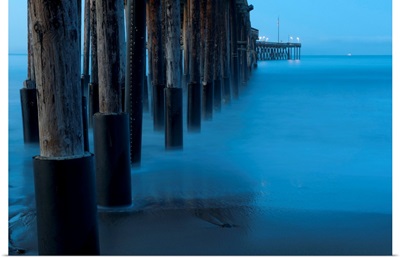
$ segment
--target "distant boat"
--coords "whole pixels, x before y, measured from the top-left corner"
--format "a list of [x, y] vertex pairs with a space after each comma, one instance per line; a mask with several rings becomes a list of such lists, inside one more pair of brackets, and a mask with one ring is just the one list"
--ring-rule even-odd
[[348, 53], [347, 56], [352, 56], [352, 54], [350, 53]]

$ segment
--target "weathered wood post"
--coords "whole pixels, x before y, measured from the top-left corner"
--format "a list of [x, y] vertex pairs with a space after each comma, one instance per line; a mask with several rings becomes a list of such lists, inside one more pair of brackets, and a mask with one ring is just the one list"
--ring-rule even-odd
[[237, 18], [237, 11], [236, 0], [229, 0], [230, 2], [231, 18], [231, 48], [232, 54], [231, 58], [232, 70], [232, 86], [233, 96], [236, 100], [239, 96], [239, 85], [238, 87], [239, 79], [239, 63], [238, 54], [237, 43], [238, 39], [237, 34], [238, 28], [237, 23], [238, 25]]
[[97, 199], [98, 205], [111, 207], [130, 205], [132, 201], [131, 192], [131, 185], [129, 137], [129, 119], [128, 114], [122, 112], [121, 98], [120, 61], [121, 56], [120, 51], [124, 44], [122, 35], [124, 35], [124, 9], [123, 0], [96, 0], [97, 24], [98, 69], [99, 87], [99, 113], [96, 113], [93, 118], [94, 128], [94, 144], [96, 159], [96, 177]]
[[187, 127], [189, 132], [199, 132], [201, 129], [201, 98], [200, 75], [200, 39], [201, 41], [200, 32], [200, 1], [194, 0], [190, 1], [189, 10], [191, 18], [191, 28], [189, 46], [190, 57], [189, 62], [189, 74], [190, 78], [188, 86]]
[[89, 85], [89, 127], [93, 127], [93, 115], [99, 111], [99, 99], [98, 76], [98, 69], [97, 46], [97, 27], [96, 4], [96, 0], [90, 0], [90, 22], [91, 44], [91, 82]]
[[90, 0], [85, 0], [84, 5], [84, 38], [83, 59], [83, 71], [82, 75], [83, 85], [83, 91], [85, 98], [88, 94], [88, 86], [90, 79], [89, 71], [90, 51], [90, 34], [91, 36], [90, 18], [91, 14], [90, 9]]
[[128, 0], [128, 5], [127, 7], [128, 13], [127, 17], [128, 21], [127, 36], [127, 52], [125, 94], [125, 111], [129, 114], [130, 128], [131, 163], [137, 166], [140, 165], [141, 159], [142, 133], [143, 109], [143, 96], [144, 80], [146, 60], [145, 54], [146, 54], [145, 38], [146, 32], [146, 4], [144, 0]]
[[215, 34], [214, 30], [215, 6], [215, 0], [207, 0], [206, 11], [206, 30], [204, 68], [203, 84], [202, 103], [202, 116], [204, 120], [212, 120], [213, 112], [213, 102], [214, 94], [213, 90], [214, 68], [214, 54]]
[[152, 15], [149, 15], [149, 26], [148, 31], [151, 44], [149, 47], [150, 57], [151, 80], [153, 91], [152, 90], [153, 105], [153, 125], [155, 131], [163, 131], [165, 122], [164, 105], [165, 71], [164, 47], [163, 40], [162, 17], [162, 5], [161, 0], [149, 0], [149, 13]]
[[241, 60], [241, 64], [242, 82], [242, 86], [246, 86], [247, 82], [247, 76], [248, 68], [247, 61], [248, 47], [247, 34], [246, 25], [243, 20], [243, 23], [241, 29], [241, 37], [243, 44], [242, 43]]
[[28, 25], [27, 23], [28, 29], [28, 70], [27, 79], [23, 82], [24, 87], [20, 89], [20, 96], [22, 116], [23, 131], [24, 143], [35, 143], [39, 142], [38, 112], [37, 107], [36, 87], [35, 82], [35, 74], [33, 60], [33, 54], [31, 40], [32, 35], [31, 24], [31, 17], [29, 13], [30, 5], [30, 1], [28, 1]]
[[206, 14], [207, 4], [207, 0], [200, 0], [200, 45], [200, 49], [199, 53], [200, 55], [199, 59], [200, 67], [200, 77], [201, 89], [203, 83], [202, 83], [204, 79], [204, 67], [205, 53], [206, 25]]
[[222, 56], [221, 60], [221, 64], [222, 70], [221, 68], [222, 84], [222, 98], [224, 103], [229, 103], [231, 98], [230, 72], [229, 71], [230, 66], [229, 59], [230, 47], [229, 18], [229, 6], [228, 1], [223, 1], [222, 11], [223, 13], [223, 18], [222, 25], [223, 27], [221, 31], [221, 56]]
[[222, 24], [221, 19], [223, 16], [221, 15], [222, 11], [221, 7], [222, 1], [215, 1], [214, 22], [214, 40], [215, 38], [214, 47], [214, 59], [213, 86], [214, 90], [213, 95], [214, 95], [213, 102], [214, 112], [221, 112], [222, 93], [221, 88], [222, 90], [221, 81], [221, 47], [222, 41], [221, 36]]
[[166, 0], [165, 3], [166, 20], [165, 18], [166, 34], [165, 50], [166, 56], [166, 76], [167, 82], [165, 90], [165, 145], [166, 149], [181, 149], [183, 145], [182, 96], [181, 80], [180, 45], [180, 30], [181, 26], [180, 11], [180, 0]]
[[83, 140], [82, 111], [82, 99], [80, 79], [80, 66], [78, 5], [78, 1], [55, 1], [31, 0], [30, 13], [32, 20], [32, 44], [34, 52], [34, 61], [37, 86], [37, 95], [39, 126], [40, 155], [33, 158], [37, 217], [38, 251], [40, 255], [94, 255], [99, 254], [97, 219], [94, 182], [93, 155], [84, 151]]
[[[207, 4], [207, 0], [200, 0], [200, 37], [199, 41], [200, 41], [199, 47], [200, 47], [199, 53], [200, 55], [199, 59], [200, 67], [200, 76], [201, 92], [203, 91], [204, 71], [205, 50], [206, 48], [206, 22]], [[201, 107], [203, 106], [201, 103]]]
[[250, 16], [250, 12], [253, 8], [252, 4], [250, 6], [245, 3], [244, 4], [242, 13], [244, 22], [243, 30], [244, 34], [243, 36], [243, 40], [245, 41], [244, 62], [244, 82], [247, 86], [247, 83], [250, 77], [251, 71], [251, 33]]
[[151, 79], [151, 72], [152, 74], [150, 63], [151, 49], [150, 51], [151, 40], [148, 33], [149, 29], [149, 22], [148, 17], [150, 16], [149, 13], [150, 10], [149, 1], [146, 1], [146, 26], [145, 24], [147, 31], [147, 40], [145, 39], [146, 44], [145, 48], [147, 49], [147, 59], [145, 59], [145, 69], [143, 69], [144, 76], [143, 97], [143, 101], [142, 108], [144, 113], [150, 111], [149, 104], [149, 76]]
[[239, 77], [238, 75], [239, 80], [239, 84], [240, 86], [244, 86], [244, 59], [246, 48], [246, 42], [243, 40], [244, 36], [244, 30], [243, 17], [241, 5], [237, 5], [237, 11], [238, 11], [237, 15], [237, 19], [238, 23], [237, 22], [238, 28], [238, 53], [239, 73]]
[[[89, 152], [88, 121], [88, 110], [87, 106], [88, 106], [87, 102], [88, 96], [88, 85], [90, 81], [89, 69], [90, 51], [90, 0], [84, 0], [84, 27], [83, 58], [83, 71], [81, 77], [82, 99], [83, 128], [84, 132], [84, 150]], [[81, 5], [81, 2], [77, 3]]]
[[189, 69], [190, 55], [189, 40], [191, 36], [191, 25], [189, 21], [190, 21], [190, 12], [189, 8], [190, 4], [190, 0], [183, 0], [181, 4], [181, 8], [183, 9], [182, 30], [183, 55], [183, 77], [182, 85], [185, 91], [187, 85], [189, 81]]

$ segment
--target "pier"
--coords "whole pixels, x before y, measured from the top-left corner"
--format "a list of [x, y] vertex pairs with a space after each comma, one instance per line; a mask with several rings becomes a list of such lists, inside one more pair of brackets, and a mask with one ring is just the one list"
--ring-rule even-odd
[[262, 61], [267, 60], [300, 60], [301, 52], [301, 43], [289, 43], [291, 42], [284, 43], [260, 41], [257, 41], [256, 44], [257, 59]]
[[[200, 132], [202, 121], [213, 120], [213, 113], [222, 111], [223, 105], [239, 98], [240, 90], [246, 85], [257, 62], [256, 48], [257, 30], [251, 28], [250, 13], [254, 7], [244, 0], [86, 0], [53, 2], [44, 0], [28, 1], [28, 76], [21, 93], [25, 142], [39, 143], [40, 153], [33, 159], [38, 225], [38, 254], [100, 254], [96, 220], [96, 205], [110, 208], [132, 205], [131, 168], [141, 166], [143, 112], [151, 112], [154, 124], [154, 131], [163, 131], [165, 136], [165, 150], [183, 150], [183, 116], [186, 111], [188, 133]], [[89, 148], [88, 130], [93, 130], [94, 154]], [[151, 108], [143, 107], [147, 103], [152, 103]], [[83, 54], [83, 64], [79, 61]]]

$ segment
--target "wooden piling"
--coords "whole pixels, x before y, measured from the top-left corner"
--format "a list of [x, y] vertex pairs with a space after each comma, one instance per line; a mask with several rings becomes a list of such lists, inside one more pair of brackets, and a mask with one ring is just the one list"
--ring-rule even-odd
[[189, 81], [189, 65], [190, 57], [189, 38], [192, 36], [190, 35], [191, 31], [190, 28], [191, 26], [189, 22], [190, 18], [190, 14], [189, 10], [190, 0], [186, 0], [182, 2], [181, 3], [181, 9], [183, 10], [182, 25], [182, 34], [183, 55], [182, 84], [182, 88], [186, 88], [186, 86]]
[[89, 152], [89, 148], [88, 123], [88, 117], [87, 98], [84, 93], [84, 91], [85, 87], [87, 90], [87, 80], [88, 76], [82, 75], [81, 78], [82, 101], [82, 120], [83, 130], [84, 146], [84, 150], [85, 152]]
[[99, 254], [94, 185], [93, 162], [93, 156], [84, 152], [83, 141], [82, 110], [82, 97], [80, 83], [80, 58], [79, 31], [80, 23], [78, 19], [79, 10], [78, 1], [54, 1], [32, 0], [30, 12], [33, 27], [32, 41], [37, 89], [40, 147], [40, 155], [33, 158], [36, 206], [37, 215], [38, 249], [40, 255]]
[[91, 82], [96, 83], [98, 83], [98, 68], [97, 47], [97, 23], [96, 0], [90, 0], [90, 39], [91, 46], [90, 44], [91, 52], [91, 59], [90, 57], [91, 63]]
[[89, 85], [89, 116], [88, 114], [89, 127], [92, 128], [93, 126], [93, 115], [99, 111], [99, 100], [98, 77], [98, 69], [97, 46], [97, 27], [96, 4], [96, 0], [90, 0], [90, 23], [91, 53], [91, 82]]
[[200, 75], [200, 30], [201, 26], [200, 17], [200, 1], [190, 0], [189, 10], [191, 19], [190, 21], [191, 25], [190, 29], [191, 38], [190, 36], [189, 47], [190, 56], [189, 63], [189, 72], [190, 82], [188, 86], [188, 98], [187, 121], [188, 132], [199, 132], [201, 129], [201, 98]]
[[221, 35], [221, 66], [222, 88], [222, 99], [224, 103], [230, 103], [231, 93], [230, 76], [229, 69], [230, 65], [229, 60], [230, 47], [229, 40], [230, 36], [229, 29], [229, 6], [227, 1], [222, 1], [222, 14], [223, 12], [222, 18], [223, 20], [221, 25], [222, 27], [220, 37]]
[[131, 153], [130, 162], [136, 166], [140, 165], [141, 159], [142, 133], [143, 109], [143, 96], [144, 80], [146, 59], [145, 55], [146, 51], [145, 47], [146, 21], [146, 3], [142, 0], [128, 0], [127, 10], [128, 14], [127, 42], [126, 46], [127, 50], [125, 96], [125, 111], [129, 114], [130, 134], [130, 143]]
[[231, 58], [232, 72], [232, 90], [233, 96], [236, 100], [239, 96], [239, 86], [238, 88], [239, 80], [239, 62], [237, 45], [238, 37], [237, 38], [238, 31], [237, 10], [236, 4], [236, 0], [229, 0], [230, 6], [230, 11], [231, 27], [230, 31], [231, 35], [231, 48], [232, 54]]
[[[28, 1], [27, 12], [27, 21], [28, 35], [27, 40], [28, 44], [27, 48], [28, 52], [28, 77], [27, 79], [34, 82], [35, 80], [35, 76], [34, 59], [33, 55], [34, 53], [32, 43], [32, 39], [33, 27], [34, 27], [31, 20], [32, 18], [32, 16], [30, 14], [31, 5], [31, 1]], [[30, 88], [32, 87], [28, 87], [26, 88]], [[35, 88], [37, 87], [35, 86], [34, 86]]]
[[24, 143], [35, 143], [39, 142], [38, 114], [37, 105], [36, 89], [35, 78], [35, 74], [33, 61], [33, 53], [31, 41], [32, 36], [31, 15], [29, 15], [30, 5], [30, 1], [28, 1], [28, 7], [27, 5], [28, 15], [27, 21], [28, 33], [27, 45], [28, 55], [28, 67], [27, 80], [24, 81], [22, 90], [20, 88], [20, 96], [22, 116], [23, 132]]
[[153, 126], [155, 131], [160, 131], [164, 130], [164, 120], [165, 122], [164, 108], [165, 68], [164, 49], [163, 40], [162, 15], [161, 0], [149, 0], [149, 13], [152, 14], [148, 16], [149, 23], [148, 32], [150, 41], [149, 50], [150, 55], [149, 56], [150, 60], [149, 65], [151, 69], [151, 82], [152, 86], [153, 110]]
[[97, 40], [99, 91], [99, 113], [96, 113], [93, 118], [94, 128], [94, 144], [96, 159], [96, 178], [97, 200], [98, 205], [111, 207], [130, 205], [132, 201], [131, 194], [131, 184], [129, 140], [129, 118], [127, 113], [122, 113], [121, 89], [122, 85], [120, 73], [121, 65], [121, 50], [124, 46], [124, 37], [125, 31], [123, 26], [124, 22], [124, 5], [123, 0], [97, 0], [96, 4], [97, 24]]
[[[79, 64], [80, 70], [82, 65], [81, 63], [82, 49], [82, 47], [81, 49], [82, 41], [82, 35], [81, 26], [79, 26], [78, 30], [78, 34], [79, 48], [78, 48], [80, 60]], [[81, 24], [82, 24], [82, 0], [76, 0], [78, 8], [77, 16], [78, 18], [78, 23]]]
[[245, 21], [242, 16], [244, 16], [243, 12], [239, 15], [241, 16], [240, 35], [241, 48], [240, 49], [240, 81], [243, 87], [244, 86], [245, 86], [247, 82], [247, 50], [248, 46], [247, 37], [247, 30], [246, 26]]
[[90, 51], [90, 29], [91, 31], [90, 22], [90, 0], [85, 0], [84, 5], [84, 39], [83, 60], [83, 73], [82, 73], [84, 77], [84, 96], [87, 96], [88, 94], [87, 90], [88, 84], [90, 80], [89, 71]]
[[84, 150], [89, 151], [88, 127], [88, 110], [87, 105], [88, 107], [87, 101], [89, 97], [88, 89], [90, 81], [89, 69], [90, 51], [90, 0], [84, 0], [84, 26], [83, 59], [83, 70], [81, 78], [82, 100], [82, 112], [84, 135]]
[[199, 65], [200, 75], [200, 79], [201, 87], [203, 87], [204, 75], [204, 68], [205, 52], [205, 48], [206, 40], [205, 42], [206, 34], [206, 12], [207, 0], [200, 0], [200, 31], [199, 48], [200, 46], [199, 53], [199, 61], [200, 67]]
[[39, 135], [38, 116], [37, 101], [36, 90], [34, 81], [28, 79], [24, 81], [24, 87], [20, 89], [21, 111], [22, 115], [23, 135], [24, 143], [39, 143]]
[[[31, 3], [34, 28], [33, 37], [34, 61], [37, 86], [39, 118], [40, 154], [43, 157], [53, 157], [76, 156], [83, 155], [82, 116], [81, 107], [80, 66], [80, 57], [78, 53], [79, 45], [78, 23], [77, 16], [73, 15], [65, 16], [62, 14], [69, 13], [76, 14], [78, 10], [76, 0], [69, 4], [65, 3], [56, 3], [39, 0], [33, 0]], [[64, 30], [65, 27], [69, 28]]]
[[180, 0], [165, 0], [165, 11], [166, 17], [165, 21], [166, 33], [165, 49], [166, 59], [166, 77], [165, 100], [165, 112], [166, 110], [165, 119], [165, 145], [166, 149], [181, 149], [183, 146], [183, 136], [182, 113], [182, 90], [181, 85], [180, 40], [181, 19], [180, 18]]
[[[127, 57], [126, 53], [127, 53], [126, 39], [125, 34], [126, 34], [125, 23], [126, 19], [122, 19], [125, 21], [118, 25], [122, 28], [119, 29], [124, 32], [119, 35], [121, 43], [121, 48], [119, 54], [120, 54], [119, 79], [121, 87], [121, 103], [122, 111], [126, 112], [125, 111], [125, 97], [126, 69], [126, 61]], [[123, 15], [125, 15], [125, 5], [124, 3]], [[124, 2], [125, 4], [125, 0], [124, 0]]]
[[97, 35], [98, 59], [99, 101], [99, 111], [102, 113], [120, 113], [122, 110], [121, 98], [120, 63], [121, 63], [120, 58], [121, 58], [120, 51], [123, 45], [120, 34], [125, 32], [121, 28], [120, 24], [123, 23], [123, 0], [115, 0], [107, 1], [103, 0], [96, 3], [97, 21]]
[[221, 4], [223, 3], [220, 1], [215, 1], [214, 22], [214, 41], [215, 39], [214, 48], [214, 57], [213, 88], [213, 107], [215, 112], [221, 112], [222, 91], [221, 93], [222, 86], [221, 77], [221, 49], [222, 41], [221, 37], [222, 19], [223, 15], [221, 15], [222, 11]]
[[214, 29], [215, 11], [215, 0], [207, 0], [206, 11], [206, 24], [205, 47], [204, 70], [203, 83], [202, 106], [202, 116], [204, 120], [212, 120], [213, 112], [213, 99], [214, 91], [213, 87], [214, 71], [214, 55], [215, 33]]

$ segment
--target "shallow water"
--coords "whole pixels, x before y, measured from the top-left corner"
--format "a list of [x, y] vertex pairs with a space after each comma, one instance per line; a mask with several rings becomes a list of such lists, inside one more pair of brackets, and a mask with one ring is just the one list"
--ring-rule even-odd
[[[99, 210], [100, 240], [103, 254], [391, 254], [392, 172], [392, 87], [392, 56], [308, 56], [299, 61], [260, 62], [247, 85], [240, 89], [240, 98], [222, 106], [222, 111], [214, 114], [213, 121], [203, 122], [201, 134], [190, 134], [184, 129], [184, 151], [166, 152], [164, 148], [164, 135], [153, 131], [150, 113], [144, 113], [142, 161], [141, 167], [132, 169], [132, 189], [133, 207], [118, 211]], [[34, 195], [31, 157], [39, 154], [38, 145], [23, 145], [19, 91], [26, 76], [26, 56], [9, 55], [9, 218], [11, 247], [23, 249], [28, 254], [37, 254]], [[90, 131], [91, 147], [93, 151], [92, 133]]]

